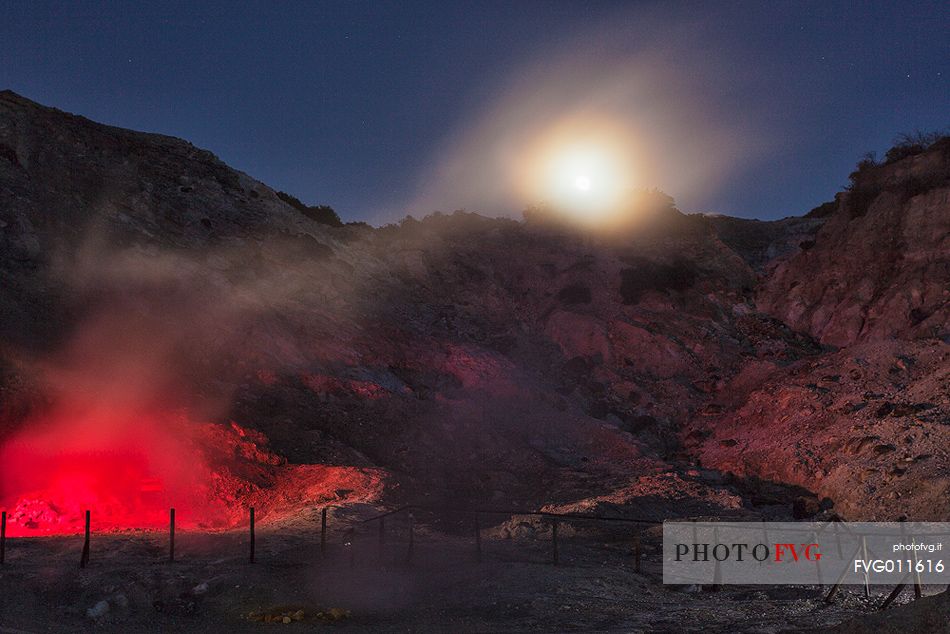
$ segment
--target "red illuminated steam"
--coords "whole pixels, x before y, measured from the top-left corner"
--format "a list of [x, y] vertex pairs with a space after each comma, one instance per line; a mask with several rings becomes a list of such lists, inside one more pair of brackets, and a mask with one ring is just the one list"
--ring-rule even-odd
[[223, 527], [229, 525], [229, 512], [223, 501], [215, 499], [210, 488], [213, 476], [202, 455], [188, 439], [187, 421], [176, 415], [128, 410], [110, 411], [86, 407], [70, 411], [64, 408], [27, 426], [0, 449], [0, 507], [8, 512], [8, 531], [11, 536], [74, 533], [82, 529], [82, 511], [91, 509], [97, 529], [155, 528], [167, 525], [169, 508], [175, 506], [179, 524], [185, 527]]
[[[101, 240], [91, 240], [75, 260], [65, 259], [60, 274], [75, 296], [80, 316], [61, 349], [38, 358], [22, 355], [43, 410], [27, 420], [1, 421], [0, 429], [18, 428], [17, 432], [0, 438], [0, 508], [8, 513], [8, 536], [71, 534], [82, 531], [85, 510], [91, 511], [93, 531], [166, 528], [171, 507], [181, 528], [231, 528], [246, 522], [249, 505], [266, 521], [290, 517], [315, 504], [341, 501], [338, 491], [347, 491], [347, 501], [375, 500], [383, 488], [381, 474], [345, 466], [293, 465], [268, 449], [265, 435], [237, 425], [216, 424], [229, 414], [233, 386], [245, 380], [242, 368], [255, 366], [258, 358], [245, 339], [248, 322], [260, 318], [261, 306], [283, 299], [280, 284], [221, 289], [215, 276], [203, 276], [203, 264], [177, 255], [136, 251], [110, 252]], [[368, 398], [378, 397], [369, 383], [363, 387]]]

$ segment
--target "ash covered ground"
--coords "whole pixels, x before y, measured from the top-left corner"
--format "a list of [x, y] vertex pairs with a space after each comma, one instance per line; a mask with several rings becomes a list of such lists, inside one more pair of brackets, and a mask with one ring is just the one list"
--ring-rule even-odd
[[[181, 140], [103, 126], [2, 92], [0, 104], [0, 506], [9, 512], [10, 534], [0, 626], [28, 631], [113, 627], [131, 631], [260, 628], [248, 615], [304, 613], [307, 623], [334, 606], [351, 612], [332, 627], [383, 630], [654, 630], [773, 631], [826, 628], [869, 612], [872, 602], [848, 593], [826, 607], [817, 588], [728, 589], [716, 594], [662, 588], [646, 536], [647, 562], [641, 575], [630, 571], [630, 535], [565, 534], [563, 565], [549, 566], [545, 527], [525, 528], [519, 539], [485, 528], [486, 562], [472, 564], [470, 537], [423, 517], [412, 568], [362, 547], [352, 570], [339, 533], [375, 511], [410, 503], [439, 507], [538, 509], [656, 520], [689, 517], [842, 518], [847, 520], [950, 519], [950, 148], [945, 140], [882, 165], [864, 167], [821, 213], [769, 223], [681, 213], [660, 195], [643, 201], [642, 222], [631, 232], [594, 238], [536, 218], [523, 222], [455, 212], [380, 228], [321, 225], [298, 204]], [[180, 561], [163, 565], [163, 536], [122, 531], [162, 526], [168, 507], [180, 508]], [[95, 510], [94, 554], [90, 567], [78, 572], [77, 533], [85, 507]], [[337, 505], [330, 558], [315, 553], [316, 508]], [[260, 513], [260, 563], [245, 565], [243, 525], [251, 505]], [[922, 624], [946, 593], [914, 607]], [[87, 615], [102, 600], [109, 610]]]
[[947, 594], [942, 587], [924, 587], [925, 598], [914, 601], [909, 589], [884, 613], [878, 610], [885, 596], [879, 591], [866, 598], [861, 588], [845, 587], [830, 605], [823, 600], [828, 589], [811, 586], [703, 586], [663, 586], [658, 529], [640, 531], [643, 560], [637, 572], [629, 527], [606, 529], [585, 522], [561, 523], [558, 566], [552, 563], [550, 527], [522, 516], [482, 529], [481, 560], [476, 560], [474, 536], [463, 531], [467, 517], [416, 518], [412, 554], [409, 558], [407, 523], [391, 516], [381, 545], [375, 524], [350, 534], [349, 527], [377, 510], [356, 505], [330, 514], [327, 549], [320, 551], [318, 513], [302, 514], [295, 520], [257, 532], [256, 563], [248, 563], [248, 536], [244, 533], [181, 532], [176, 539], [176, 563], [167, 563], [168, 539], [155, 532], [112, 533], [93, 538], [90, 563], [83, 571], [76, 568], [81, 539], [60, 537], [18, 541], [2, 573], [5, 597], [0, 613], [7, 631], [209, 631], [252, 632], [264, 629], [403, 632], [408, 631], [496, 632], [507, 631], [782, 632], [947, 631]]

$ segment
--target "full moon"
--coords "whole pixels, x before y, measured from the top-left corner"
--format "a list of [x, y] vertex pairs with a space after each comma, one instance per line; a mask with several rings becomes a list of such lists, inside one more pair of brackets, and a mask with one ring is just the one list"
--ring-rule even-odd
[[628, 199], [636, 184], [637, 167], [634, 160], [636, 141], [627, 125], [586, 113], [580, 113], [555, 122], [528, 144], [518, 158], [513, 176], [518, 183], [525, 201], [541, 201], [564, 219], [589, 228], [611, 229], [626, 219], [629, 210]]

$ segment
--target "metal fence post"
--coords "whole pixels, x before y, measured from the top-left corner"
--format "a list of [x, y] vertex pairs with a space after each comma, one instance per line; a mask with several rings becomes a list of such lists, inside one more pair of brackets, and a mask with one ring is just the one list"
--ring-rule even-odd
[[175, 509], [171, 507], [169, 515], [169, 563], [174, 562], [175, 554]]
[[476, 512], [473, 517], [474, 529], [476, 552], [476, 561], [480, 564], [482, 557], [481, 534], [480, 530], [478, 513]]
[[255, 550], [256, 546], [255, 531], [255, 511], [254, 507], [250, 507], [250, 522], [249, 526], [250, 536], [250, 544], [249, 563], [255, 563]]
[[379, 560], [382, 565], [384, 561], [386, 535], [385, 522], [385, 517], [379, 518], [379, 538], [378, 536], [379, 544]]
[[321, 555], [325, 556], [326, 550], [327, 519], [327, 507], [323, 507], [321, 513], [321, 534], [320, 547]]
[[[912, 571], [914, 578], [914, 589], [915, 599], [921, 598], [922, 594], [921, 581], [920, 574], [917, 570], [918, 557], [916, 548], [913, 549], [914, 565]], [[906, 530], [902, 519], [901, 521], [901, 533], [902, 539], [906, 534]], [[894, 593], [899, 593], [903, 586], [903, 582], [899, 587], [895, 589]], [[916, 546], [916, 540], [912, 540], [912, 545]], [[883, 609], [889, 603], [887, 600], [882, 608]]]
[[0, 515], [0, 565], [4, 564], [5, 560], [5, 552], [6, 530], [6, 511], [3, 511]]
[[635, 564], [635, 572], [640, 574], [641, 570], [641, 541], [639, 536], [635, 538], [634, 546]]
[[[712, 585], [708, 589], [709, 591], [716, 592], [721, 589], [721, 565], [719, 559], [714, 557], [715, 560]], [[713, 527], [713, 541], [716, 545], [719, 543], [718, 534], [718, 527]]]
[[[832, 586], [824, 600], [827, 604], [831, 602], [838, 591], [842, 583], [848, 572], [847, 566], [841, 572], [835, 583]], [[861, 549], [860, 544], [855, 550], [851, 558], [852, 559], [858, 556]]]
[[[825, 586], [820, 562], [820, 558], [815, 561], [817, 581], [818, 581], [819, 589], [823, 590]], [[811, 537], [812, 543], [818, 543], [818, 538], [816, 532], [812, 532]]]
[[919, 561], [916, 548], [913, 550], [914, 564], [914, 589], [915, 599], [918, 599], [922, 597], [922, 593], [921, 580], [920, 573], [917, 567], [918, 561]]
[[887, 597], [881, 605], [879, 609], [882, 610], [886, 609], [900, 594], [905, 587], [907, 581], [910, 577], [912, 573], [908, 572], [900, 582]]
[[[865, 568], [864, 577], [864, 597], [870, 597], [869, 572]], [[868, 555], [866, 539], [866, 535], [861, 535], [861, 539], [862, 557], [865, 561], [868, 559]]]
[[406, 562], [411, 563], [414, 549], [414, 516], [411, 510], [408, 514], [408, 526], [409, 536]]
[[90, 554], [90, 510], [85, 510], [85, 532], [83, 549], [81, 556], [80, 567], [84, 569], [89, 560]]

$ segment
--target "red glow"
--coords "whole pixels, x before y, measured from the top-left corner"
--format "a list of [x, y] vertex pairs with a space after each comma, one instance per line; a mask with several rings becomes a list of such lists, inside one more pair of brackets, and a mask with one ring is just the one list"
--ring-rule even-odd
[[63, 409], [29, 424], [0, 448], [0, 508], [8, 513], [7, 533], [12, 537], [73, 534], [82, 532], [84, 511], [90, 509], [94, 532], [134, 529], [167, 529], [169, 508], [176, 508], [176, 526], [185, 529], [227, 529], [245, 524], [248, 506], [254, 506], [264, 522], [289, 519], [317, 504], [374, 501], [384, 489], [380, 471], [345, 466], [291, 465], [268, 449], [265, 435], [235, 424], [194, 423], [177, 414], [73, 406], [68, 413]]
[[92, 409], [68, 414], [61, 412], [30, 424], [27, 429], [7, 442], [0, 451], [0, 507], [8, 512], [8, 534], [12, 536], [66, 534], [81, 532], [83, 512], [89, 508], [96, 530], [163, 527], [167, 525], [169, 508], [175, 506], [177, 523], [183, 527], [226, 527], [232, 523], [232, 512], [224, 502], [212, 494], [213, 475], [202, 454], [189, 437], [190, 426], [178, 416], [136, 412], [105, 412]]

